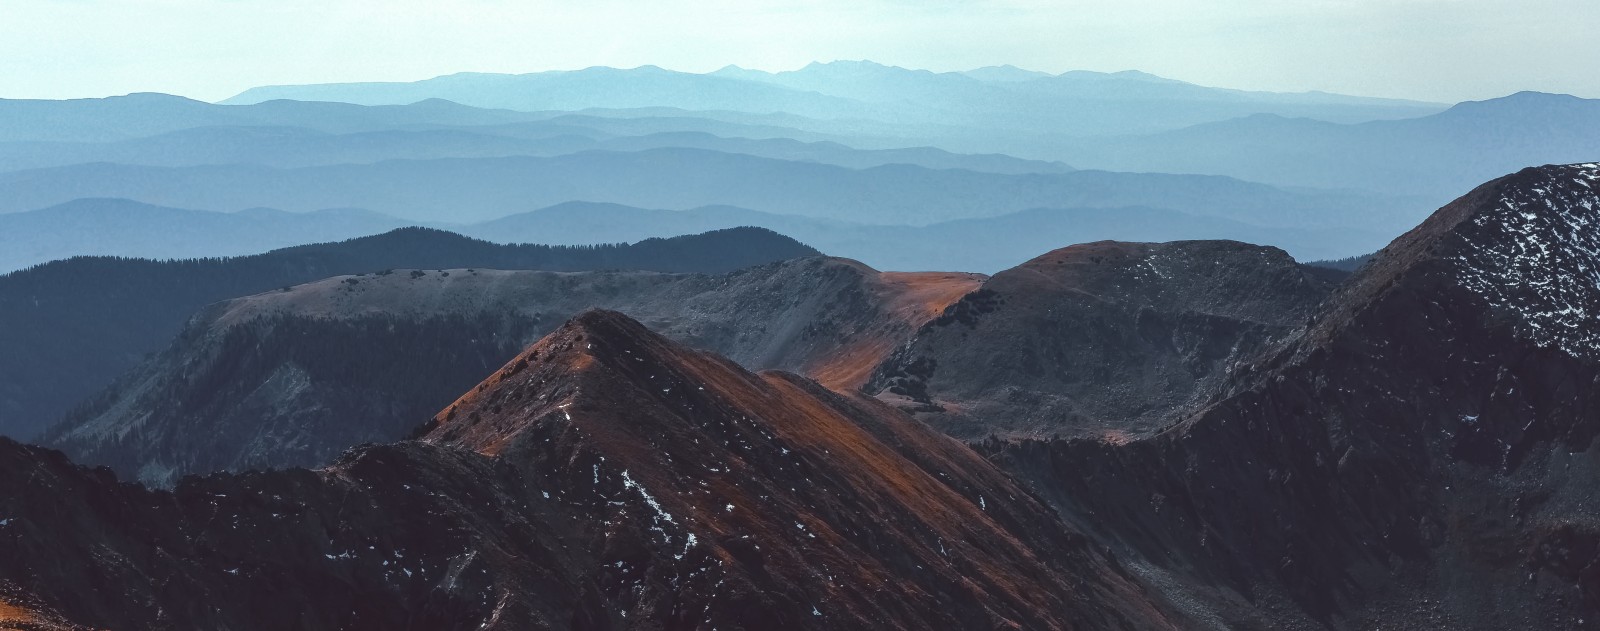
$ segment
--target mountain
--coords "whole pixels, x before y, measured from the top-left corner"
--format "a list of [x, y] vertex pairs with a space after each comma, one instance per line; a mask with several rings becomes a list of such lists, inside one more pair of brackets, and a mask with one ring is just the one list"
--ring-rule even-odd
[[238, 258], [162, 261], [83, 257], [59, 261], [0, 276], [0, 348], [8, 349], [0, 358], [0, 434], [29, 438], [73, 405], [137, 364], [145, 354], [160, 350], [181, 328], [185, 319], [208, 303], [339, 275], [399, 268], [443, 269], [464, 268], [573, 270], [592, 269], [639, 269], [676, 272], [725, 272], [749, 265], [818, 254], [815, 250], [780, 235], [762, 229], [734, 229], [666, 240], [652, 239], [631, 245], [583, 246], [496, 245], [440, 231], [411, 228], [343, 242], [296, 247]]
[[1412, 119], [1343, 124], [1264, 114], [1151, 135], [1090, 139], [1069, 145], [1058, 155], [1078, 165], [1101, 169], [1216, 174], [1279, 185], [1330, 188], [1358, 188], [1402, 194], [1423, 194], [1446, 200], [1463, 190], [1504, 173], [1534, 165], [1592, 160], [1600, 143], [1600, 101], [1570, 96], [1525, 92], [1486, 101], [1460, 103], [1443, 112]]
[[[838, 395], [791, 374], [746, 372], [728, 360], [682, 348], [615, 313], [590, 311], [529, 349], [437, 416], [419, 441], [354, 450], [328, 469], [190, 479], [172, 492], [152, 492], [70, 464], [58, 454], [0, 439], [0, 505], [10, 537], [0, 538], [0, 580], [25, 587], [19, 601], [84, 625], [195, 628], [759, 628], [822, 629], [1007, 627], [1053, 629], [1179, 628], [1187, 625], [1167, 603], [973, 451], [866, 397]], [[81, 589], [97, 580], [112, 581], [116, 591]]]
[[385, 232], [404, 226], [405, 222], [375, 213], [352, 209], [323, 210], [306, 213], [290, 213], [262, 208], [229, 213], [175, 209], [144, 204], [124, 199], [82, 199], [35, 211], [0, 214], [0, 274], [55, 260], [79, 256], [191, 258], [247, 255], [284, 247], [353, 238]]
[[704, 75], [664, 70], [650, 65], [629, 70], [604, 67], [514, 75], [463, 73], [407, 83], [358, 83], [257, 87], [224, 101], [229, 104], [249, 104], [275, 99], [400, 105], [434, 97], [472, 106], [527, 111], [662, 107], [761, 114], [779, 112], [821, 119], [856, 119], [876, 130], [898, 136], [932, 136], [948, 134], [956, 129], [1079, 135], [1151, 132], [1263, 113], [1347, 122], [1428, 115], [1443, 108], [1435, 104], [1312, 93], [1280, 94], [1210, 88], [1136, 73], [1073, 72], [1026, 81], [993, 81], [963, 73], [938, 73], [887, 66], [867, 61], [813, 63], [799, 70], [772, 73], [731, 67]]
[[169, 487], [182, 475], [220, 471], [324, 465], [352, 445], [394, 441], [565, 319], [592, 307], [622, 310], [675, 340], [718, 352], [750, 368], [801, 371], [839, 389], [857, 389], [894, 346], [982, 281], [976, 275], [882, 273], [847, 259], [805, 258], [753, 267], [720, 276], [639, 272], [552, 272], [484, 270], [410, 271], [337, 277], [212, 305], [192, 320], [172, 344], [39, 436], [40, 443], [65, 450], [76, 462], [110, 466], [126, 477]]
[[1592, 628], [1600, 611], [1600, 575], [1593, 570], [1600, 533], [1593, 524], [1595, 449], [1600, 350], [1590, 315], [1600, 307], [1600, 288], [1593, 280], [1600, 244], [1591, 226], [1600, 218], [1600, 164], [1535, 167], [1489, 182], [1451, 203], [1382, 251], [1340, 288], [1302, 334], [1241, 365], [1204, 407], [1156, 435], [1124, 441], [1082, 440], [988, 444], [985, 450], [1051, 500], [1067, 519], [1105, 535], [1128, 563], [1172, 582], [1204, 586], [1189, 593], [1226, 611], [1251, 608], [1238, 598], [1273, 604], [1250, 613], [1264, 626], [1315, 625], [1337, 628]]
[[1070, 243], [1104, 240], [1159, 241], [1194, 239], [1230, 239], [1279, 246], [1299, 258], [1320, 260], [1373, 251], [1388, 241], [1386, 232], [1359, 228], [1274, 228], [1156, 208], [1038, 208], [987, 218], [942, 222], [924, 226], [883, 225], [775, 214], [728, 206], [708, 206], [679, 211], [645, 209], [617, 204], [570, 202], [474, 224], [408, 222], [367, 211], [348, 209], [290, 213], [260, 208], [231, 213], [173, 209], [117, 199], [84, 199], [37, 211], [0, 215], [0, 244], [10, 245], [0, 257], [0, 270], [13, 270], [73, 256], [106, 255], [162, 259], [244, 255], [292, 245], [351, 238], [409, 225], [425, 225], [497, 243], [611, 244], [749, 226], [767, 228], [827, 251], [883, 269], [920, 270], [951, 269], [990, 273], [1016, 266], [1032, 254]]
[[327, 208], [366, 208], [412, 221], [472, 223], [575, 200], [621, 204], [647, 208], [683, 208], [728, 205], [786, 214], [869, 223], [922, 225], [946, 220], [995, 216], [1032, 208], [1151, 206], [1265, 226], [1296, 227], [1356, 226], [1371, 229], [1412, 224], [1415, 207], [1408, 200], [1332, 191], [1291, 191], [1219, 177], [1086, 171], [1017, 175], [890, 165], [860, 170], [695, 149], [666, 148], [624, 153], [595, 151], [552, 157], [416, 160], [289, 169], [237, 165], [173, 168], [94, 164], [0, 174], [0, 212], [29, 210], [84, 197], [118, 197], [174, 207], [219, 209], [260, 206], [299, 212]]
[[[581, 112], [519, 112], [471, 107], [436, 98], [397, 105], [365, 106], [348, 103], [277, 100], [247, 105], [217, 105], [165, 94], [143, 93], [95, 99], [53, 100], [0, 100], [0, 143], [11, 164], [27, 159], [52, 160], [75, 159], [94, 149], [83, 145], [113, 145], [99, 150], [128, 153], [150, 152], [163, 147], [176, 151], [227, 151], [213, 140], [252, 133], [271, 139], [275, 136], [359, 135], [372, 133], [441, 131], [524, 139], [540, 139], [567, 136], [601, 138], [671, 132], [703, 132], [723, 137], [761, 139], [782, 138], [806, 141], [865, 142], [884, 149], [910, 146], [902, 139], [881, 136], [857, 122], [813, 119], [792, 114], [717, 111], [701, 112], [657, 106], [623, 109], [588, 109]], [[415, 144], [438, 141], [424, 134], [400, 138]], [[164, 158], [181, 161], [181, 154]]]
[[1192, 241], [1164, 243], [1095, 242], [1056, 250], [996, 275], [924, 326], [879, 367], [867, 390], [899, 402], [935, 427], [961, 438], [1140, 435], [1165, 427], [1174, 415], [1210, 395], [1232, 366], [1277, 340], [1293, 335], [1335, 285], [1340, 273], [1303, 268], [1279, 249], [1225, 241]]
[[0, 99], [0, 142], [103, 142], [145, 137], [194, 128], [240, 126], [296, 127], [333, 133], [348, 133], [427, 125], [491, 125], [538, 120], [546, 117], [524, 113], [473, 108], [437, 99], [383, 107], [365, 107], [344, 103], [322, 103], [275, 101], [244, 107], [222, 106], [166, 94], [144, 93], [97, 99], [49, 100]]
[[[1530, 168], [1486, 183], [1440, 209], [1349, 276], [1295, 264], [1280, 252], [1237, 243], [1091, 244], [1050, 253], [966, 293], [959, 278], [924, 279], [894, 302], [933, 319], [920, 327], [879, 328], [861, 361], [801, 333], [781, 344], [853, 376], [820, 384], [786, 373], [751, 374], [730, 360], [683, 346], [616, 312], [587, 312], [519, 354], [415, 430], [416, 442], [356, 448], [327, 469], [187, 478], [170, 493], [117, 484], [110, 472], [73, 467], [61, 454], [0, 439], [0, 533], [0, 600], [29, 616], [102, 627], [110, 620], [179, 627], [504, 627], [987, 628], [1443, 629], [1592, 628], [1600, 618], [1600, 529], [1595, 524], [1600, 342], [1590, 315], [1600, 309], [1600, 163]], [[1110, 351], [1080, 373], [1118, 390], [1068, 400], [1139, 415], [1151, 399], [1171, 411], [1142, 420], [1147, 431], [1038, 432], [1003, 415], [969, 417], [1000, 431], [972, 432], [969, 446], [935, 432], [882, 399], [854, 391], [859, 365], [904, 366], [902, 348], [951, 352], [932, 368], [978, 380], [999, 372], [1031, 389], [1061, 388], [1076, 355]], [[298, 304], [308, 316], [360, 313], [362, 302], [337, 298], [368, 283], [334, 279], [294, 298], [264, 293], [226, 308], [262, 323]], [[797, 308], [787, 280], [750, 284], [728, 309], [782, 330], [769, 314]], [[394, 275], [375, 277], [368, 303], [394, 311], [425, 309]], [[971, 405], [1005, 404], [1024, 414], [1041, 404], [1022, 388]], [[850, 276], [850, 262], [819, 259], [780, 266]], [[997, 349], [990, 329], [1003, 324], [1027, 344]], [[851, 303], [829, 289], [805, 308]], [[1196, 384], [1187, 392], [1162, 379], [1186, 372]], [[230, 374], [195, 363], [200, 380]], [[446, 284], [437, 271], [407, 282]], [[108, 579], [118, 590], [81, 588]], [[862, 331], [853, 323], [818, 330]]]
[[[788, 137], [722, 137], [700, 129], [708, 126], [724, 133], [760, 133], [764, 131], [736, 125], [706, 125], [684, 118], [664, 118], [653, 124], [662, 130], [637, 135], [617, 136], [596, 127], [622, 127], [583, 117], [591, 126], [577, 126], [578, 116], [567, 120], [463, 127], [436, 127], [333, 133], [301, 127], [236, 126], [196, 127], [152, 136], [112, 142], [0, 142], [0, 172], [100, 162], [153, 166], [184, 166], [248, 164], [288, 168], [411, 159], [553, 156], [593, 150], [630, 151], [675, 147], [694, 148], [860, 168], [897, 164], [911, 164], [940, 169], [958, 168], [995, 173], [1052, 173], [1072, 170], [1059, 163], [1019, 159], [1008, 156], [955, 154], [928, 146], [887, 149], [855, 149], [835, 141], [804, 141]], [[811, 137], [797, 130], [767, 130], [771, 132]], [[645, 121], [634, 124], [646, 131], [652, 123]]]
[[1048, 73], [1024, 69], [1007, 64], [1006, 65], [988, 66], [960, 72], [962, 74], [983, 81], [1006, 82], [1035, 80], [1052, 76]]
[[879, 268], [907, 270], [951, 269], [991, 273], [1019, 265], [1038, 252], [1052, 250], [1064, 243], [1082, 243], [1104, 240], [1164, 242], [1178, 240], [1227, 239], [1274, 245], [1302, 259], [1323, 259], [1376, 250], [1390, 239], [1384, 232], [1358, 228], [1273, 228], [1155, 208], [1036, 208], [989, 218], [946, 221], [923, 226], [877, 225], [767, 213], [725, 205], [681, 210], [650, 210], [621, 205], [574, 202], [453, 229], [464, 234], [495, 241], [540, 241], [570, 243], [607, 243], [741, 226], [756, 226], [771, 229], [837, 255], [857, 259]]
[[581, 70], [522, 74], [458, 73], [410, 83], [383, 82], [257, 87], [221, 102], [232, 105], [246, 105], [276, 100], [339, 102], [366, 105], [399, 105], [432, 99], [442, 99], [475, 107], [529, 112], [668, 107], [689, 110], [726, 110], [761, 113], [784, 112], [819, 118], [841, 118], [862, 107], [846, 99], [761, 83], [665, 70], [652, 65], [629, 69], [594, 67]]

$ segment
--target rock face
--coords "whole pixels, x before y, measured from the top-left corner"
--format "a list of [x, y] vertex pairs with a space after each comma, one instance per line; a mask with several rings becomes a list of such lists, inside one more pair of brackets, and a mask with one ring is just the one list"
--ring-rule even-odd
[[1340, 273], [1301, 266], [1279, 249], [1225, 241], [1190, 241], [1157, 244], [1100, 242], [1058, 249], [997, 275], [925, 326], [878, 370], [868, 389], [899, 401], [937, 427], [963, 438], [1138, 435], [1161, 427], [1178, 412], [1206, 397], [1234, 363], [1295, 332], [1332, 288]]
[[1088, 525], [1124, 552], [1131, 565], [1184, 588], [1193, 599], [1245, 626], [1325, 625], [1337, 628], [1591, 628], [1600, 623], [1599, 485], [1600, 359], [1592, 340], [1600, 307], [1600, 252], [1593, 227], [1600, 218], [1600, 164], [1534, 168], [1485, 184], [1391, 244], [1339, 291], [1306, 332], [1240, 368], [1206, 407], [1153, 437], [1118, 444], [1091, 440], [989, 444], [984, 450], [1046, 495], [1071, 521]]
[[33, 607], [85, 625], [135, 628], [332, 629], [398, 628], [913, 629], [940, 628], [1112, 629], [1188, 628], [1170, 606], [975, 452], [867, 396], [838, 394], [790, 373], [749, 373], [729, 360], [680, 347], [616, 312], [588, 312], [537, 343], [438, 415], [417, 442], [357, 449], [327, 469], [188, 478], [171, 493], [118, 483], [106, 472], [70, 465], [60, 453], [0, 441], [0, 582], [23, 587]]
[[45, 433], [41, 443], [67, 451], [76, 461], [110, 466], [126, 477], [168, 487], [185, 473], [326, 464], [346, 448], [362, 443], [397, 441], [494, 368], [574, 314], [595, 306], [623, 310], [676, 340], [724, 354], [754, 369], [778, 368], [812, 374], [834, 387], [856, 387], [895, 345], [983, 279], [969, 274], [886, 274], [845, 259], [811, 258], [760, 266], [718, 276], [640, 272], [548, 272], [479, 270], [409, 270], [334, 278], [221, 303], [199, 314], [173, 345]]

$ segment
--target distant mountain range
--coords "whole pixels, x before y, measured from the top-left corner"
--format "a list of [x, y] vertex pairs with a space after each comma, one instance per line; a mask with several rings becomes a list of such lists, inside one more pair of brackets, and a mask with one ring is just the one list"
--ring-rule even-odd
[[800, 70], [772, 73], [729, 67], [707, 75], [677, 72], [649, 66], [630, 69], [600, 68], [515, 75], [463, 73], [409, 83], [365, 83], [259, 87], [224, 101], [228, 104], [248, 104], [280, 99], [394, 105], [438, 98], [473, 106], [528, 111], [672, 107], [690, 110], [763, 113], [784, 112], [819, 119], [856, 119], [888, 123], [881, 128], [926, 132], [942, 127], [1076, 134], [1138, 133], [1163, 130], [1258, 113], [1313, 117], [1324, 120], [1353, 121], [1419, 116], [1441, 110], [1436, 104], [1311, 93], [1289, 94], [1250, 92], [1204, 87], [1140, 73], [1100, 73], [1076, 72], [1018, 80], [1014, 72], [1000, 80], [988, 80], [995, 72], [939, 73], [888, 66], [862, 61], [815, 63]]
[[0, 214], [0, 274], [74, 256], [106, 256], [163, 259], [207, 258], [256, 254], [279, 248], [372, 235], [408, 225], [405, 221], [368, 211], [350, 209], [292, 213], [262, 208], [226, 213], [175, 209], [120, 199], [82, 199], [35, 211]]
[[1081, 140], [1065, 144], [1059, 156], [1077, 164], [1116, 170], [1217, 174], [1287, 186], [1352, 188], [1444, 198], [1498, 175], [1532, 165], [1586, 161], [1600, 157], [1600, 101], [1569, 96], [1526, 92], [1496, 99], [1458, 104], [1446, 111], [1420, 118], [1347, 124], [1263, 114], [1151, 135]]
[[1379, 230], [1414, 221], [1421, 213], [1413, 200], [1337, 191], [1291, 191], [1223, 177], [1088, 171], [1020, 175], [893, 165], [859, 169], [697, 149], [664, 148], [633, 152], [592, 151], [553, 157], [406, 160], [287, 169], [245, 165], [158, 167], [96, 163], [0, 174], [0, 212], [31, 210], [86, 197], [117, 197], [173, 207], [216, 209], [267, 207], [296, 212], [328, 208], [364, 208], [418, 222], [474, 223], [575, 200], [615, 203], [640, 207], [684, 209], [711, 205], [729, 205], [783, 214], [881, 224], [925, 225], [942, 221], [996, 216], [1033, 208], [1149, 206], [1264, 226], [1287, 227], [1356, 226]]
[[[412, 159], [554, 156], [597, 150], [627, 152], [666, 148], [694, 148], [788, 160], [839, 165], [857, 169], [896, 164], [1002, 173], [1057, 173], [1073, 170], [1062, 163], [1019, 159], [1008, 156], [956, 154], [936, 148], [855, 149], [833, 141], [803, 141], [785, 137], [724, 137], [697, 130], [694, 121], [685, 121], [686, 130], [616, 136], [602, 123], [589, 118], [581, 127], [577, 120], [518, 123], [503, 125], [331, 133], [301, 127], [237, 126], [195, 127], [148, 137], [110, 142], [0, 142], [0, 172], [101, 162], [155, 166], [183, 166], [249, 164], [289, 168]], [[761, 132], [737, 127], [723, 133]]]
[[120, 256], [150, 258], [189, 258], [245, 255], [298, 244], [348, 239], [412, 225], [430, 226], [498, 243], [612, 244], [746, 226], [767, 228], [826, 251], [890, 270], [954, 270], [991, 273], [1022, 263], [1032, 251], [1050, 250], [1060, 244], [1103, 240], [1154, 241], [1213, 238], [1277, 244], [1303, 260], [1336, 258], [1377, 249], [1384, 243], [1384, 233], [1373, 229], [1265, 227], [1225, 219], [1143, 206], [1112, 208], [1036, 208], [988, 218], [949, 221], [922, 226], [865, 224], [852, 221], [767, 213], [731, 206], [707, 206], [681, 210], [659, 210], [605, 203], [571, 202], [479, 223], [412, 222], [368, 211], [346, 209], [293, 213], [260, 208], [231, 213], [161, 207], [120, 199], [80, 199], [46, 209], [0, 215], [0, 273], [73, 256]]
[[[732, 67], [702, 75], [650, 68], [513, 75], [456, 75], [418, 83], [268, 88], [308, 98], [340, 98], [391, 105], [285, 100], [223, 105], [158, 94], [66, 101], [0, 100], [0, 271], [85, 253], [170, 258], [258, 253], [277, 247], [373, 234], [404, 225], [434, 226], [501, 242], [613, 243], [747, 225], [762, 226], [884, 269], [954, 269], [993, 273], [1068, 242], [1230, 239], [1280, 247], [1304, 261], [1370, 253], [1470, 184], [1529, 165], [1587, 160], [1600, 141], [1600, 101], [1530, 93], [1452, 106], [1319, 94], [1274, 94], [1207, 88], [1138, 72], [1045, 74], [1006, 66], [939, 74], [858, 62], [834, 62], [775, 74]], [[472, 107], [437, 97], [494, 94], [493, 105], [542, 111]], [[149, 206], [242, 213], [197, 215], [90, 199], [119, 198]]]

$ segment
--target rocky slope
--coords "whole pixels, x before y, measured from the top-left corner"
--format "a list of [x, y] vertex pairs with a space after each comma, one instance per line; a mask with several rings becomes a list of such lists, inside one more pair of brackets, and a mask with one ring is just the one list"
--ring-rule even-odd
[[1065, 516], [1107, 538], [1146, 574], [1174, 584], [1207, 586], [1182, 591], [1252, 627], [1416, 628], [1420, 629], [1595, 628], [1600, 622], [1600, 526], [1596, 525], [1600, 365], [1593, 313], [1600, 312], [1600, 243], [1592, 227], [1600, 220], [1600, 164], [1533, 168], [1490, 182], [1444, 208], [1375, 256], [1329, 303], [1306, 332], [1240, 369], [1207, 407], [1155, 436], [1123, 443], [1088, 440], [988, 444], [984, 450], [1045, 493]]
[[1188, 627], [1165, 602], [1083, 537], [1060, 525], [1049, 509], [969, 449], [868, 397], [840, 395], [791, 374], [747, 372], [728, 360], [683, 348], [614, 312], [587, 312], [529, 349], [437, 416], [421, 441], [355, 450], [328, 469], [190, 478], [171, 493], [117, 483], [107, 472], [71, 466], [60, 454], [0, 439], [0, 578], [39, 611], [55, 612], [81, 625], [116, 628], [743, 629], [913, 629], [936, 628], [1137, 629]]
[[882, 273], [844, 259], [811, 258], [767, 265], [718, 276], [640, 272], [538, 272], [483, 270], [410, 270], [334, 278], [221, 303], [198, 315], [177, 342], [44, 434], [43, 443], [64, 450], [81, 462], [110, 465], [127, 477], [167, 486], [186, 473], [324, 464], [351, 445], [397, 440], [533, 340], [580, 311], [594, 306], [623, 310], [676, 340], [716, 351], [754, 369], [779, 368], [811, 374], [834, 388], [857, 388], [894, 345], [981, 281], [976, 275]]
[[900, 402], [940, 429], [961, 437], [1128, 436], [1155, 430], [1176, 413], [1208, 396], [1233, 364], [1297, 330], [1335, 284], [1341, 273], [1301, 266], [1279, 249], [1225, 241], [1191, 241], [1156, 244], [1101, 242], [1061, 248], [994, 276], [921, 330], [878, 369], [868, 388]]
[[58, 261], [0, 276], [0, 358], [0, 434], [29, 439], [76, 404], [170, 343], [193, 313], [213, 302], [344, 274], [360, 274], [395, 268], [436, 269], [473, 268], [562, 270], [633, 269], [673, 272], [724, 273], [752, 265], [819, 254], [816, 250], [765, 229], [739, 228], [666, 239], [650, 239], [629, 245], [594, 246], [498, 245], [436, 230], [409, 228], [359, 239], [294, 247], [245, 257], [167, 261], [90, 257]]

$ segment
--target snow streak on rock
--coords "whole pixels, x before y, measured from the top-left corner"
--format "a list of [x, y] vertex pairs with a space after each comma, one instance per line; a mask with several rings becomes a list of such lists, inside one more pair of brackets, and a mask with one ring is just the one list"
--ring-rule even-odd
[[1554, 347], [1578, 357], [1600, 357], [1600, 240], [1600, 163], [1542, 168], [1535, 183], [1506, 188], [1493, 211], [1481, 213], [1471, 220], [1476, 229], [1461, 231], [1467, 246], [1459, 257], [1462, 285], [1485, 297], [1495, 308], [1517, 314], [1519, 333], [1542, 347]]

